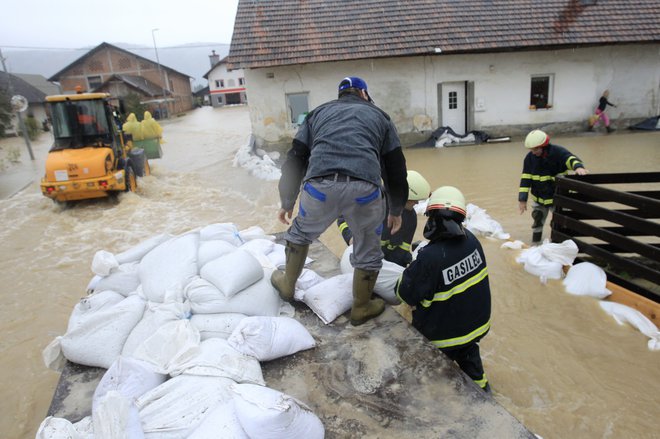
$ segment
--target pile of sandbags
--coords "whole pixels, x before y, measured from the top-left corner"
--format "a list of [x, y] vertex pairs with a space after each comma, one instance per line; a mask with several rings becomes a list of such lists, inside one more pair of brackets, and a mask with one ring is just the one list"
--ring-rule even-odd
[[[157, 235], [122, 253], [97, 252], [92, 263], [93, 278], [88, 287], [89, 294], [74, 307], [65, 334], [56, 338], [44, 351], [44, 360], [49, 367], [61, 367], [64, 358], [79, 364], [108, 369], [97, 388], [92, 403], [92, 416], [73, 424], [66, 419], [47, 417], [40, 427], [37, 438], [147, 437], [172, 438], [324, 437], [324, 428], [317, 416], [302, 403], [265, 385], [260, 363], [315, 347], [315, 340], [303, 325], [293, 318], [293, 307], [283, 302], [269, 281], [271, 272], [285, 262], [284, 248], [256, 227], [241, 231], [232, 223], [210, 225], [178, 236]], [[316, 275], [313, 284], [323, 279]]]

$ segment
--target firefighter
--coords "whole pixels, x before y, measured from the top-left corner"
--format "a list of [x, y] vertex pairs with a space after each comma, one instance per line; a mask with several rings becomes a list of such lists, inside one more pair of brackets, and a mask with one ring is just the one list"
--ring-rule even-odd
[[562, 146], [551, 144], [549, 136], [544, 132], [538, 129], [530, 132], [526, 137], [524, 145], [529, 151], [524, 160], [518, 198], [520, 215], [524, 213], [527, 209], [528, 196], [531, 192], [532, 204], [532, 245], [537, 245], [541, 243], [543, 227], [549, 213], [553, 207], [553, 197], [555, 190], [555, 179], [557, 175], [567, 174], [570, 170], [579, 175], [584, 175], [588, 173], [580, 159]]
[[416, 259], [405, 269], [397, 283], [396, 293], [401, 301], [413, 307], [412, 324], [417, 329], [438, 348], [457, 364], [479, 387], [489, 393], [490, 389], [483, 367], [479, 351], [478, 341], [487, 334], [490, 328], [491, 297], [486, 259], [481, 245], [476, 236], [462, 226], [466, 213], [466, 203], [463, 195], [456, 187], [444, 186], [434, 191], [430, 198], [426, 212], [428, 219], [424, 229], [424, 237], [429, 240], [428, 244], [420, 249]]
[[[408, 200], [405, 205], [402, 215], [402, 225], [398, 232], [392, 234], [390, 230], [384, 224], [380, 242], [385, 260], [392, 262], [404, 267], [410, 264], [412, 257], [411, 251], [412, 247], [412, 242], [417, 226], [417, 214], [414, 208], [419, 202], [428, 198], [430, 194], [430, 186], [426, 179], [419, 173], [415, 171], [407, 170], [407, 180], [409, 189]], [[337, 222], [341, 234], [347, 245], [351, 245], [352, 233], [344, 218], [340, 216]]]

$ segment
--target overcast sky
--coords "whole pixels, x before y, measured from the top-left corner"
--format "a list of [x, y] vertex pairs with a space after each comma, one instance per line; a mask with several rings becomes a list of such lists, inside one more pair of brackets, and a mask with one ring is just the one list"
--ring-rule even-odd
[[201, 42], [230, 43], [238, 0], [186, 0], [175, 2], [164, 0], [105, 0], [3, 0], [0, 15], [0, 48], [72, 49], [95, 46], [103, 42], [114, 43], [126, 43], [153, 48], [155, 38], [157, 47], [166, 47]]

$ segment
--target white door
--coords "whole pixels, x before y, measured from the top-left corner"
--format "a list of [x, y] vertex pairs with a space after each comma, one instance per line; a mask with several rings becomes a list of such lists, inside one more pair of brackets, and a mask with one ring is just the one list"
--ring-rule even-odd
[[465, 92], [465, 82], [448, 82], [442, 84], [442, 121], [441, 126], [450, 127], [458, 135], [466, 135], [466, 115]]

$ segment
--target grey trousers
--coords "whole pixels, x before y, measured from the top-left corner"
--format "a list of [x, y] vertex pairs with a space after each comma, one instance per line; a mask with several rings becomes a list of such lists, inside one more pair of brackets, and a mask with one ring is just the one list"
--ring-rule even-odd
[[532, 231], [535, 232], [542, 232], [549, 213], [553, 210], [553, 206], [542, 205], [536, 202], [537, 201], [532, 201], [532, 216], [533, 220]]
[[317, 178], [304, 182], [300, 197], [299, 212], [284, 236], [285, 240], [300, 245], [310, 244], [322, 234], [342, 214], [353, 234], [353, 253], [351, 257], [351, 263], [354, 268], [371, 271], [378, 271], [382, 266], [383, 255], [380, 242], [385, 211], [385, 201], [380, 187], [362, 180], [353, 180], [345, 182], [339, 182]]

